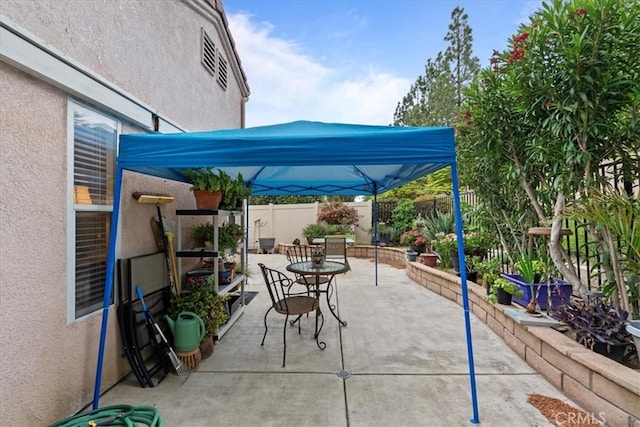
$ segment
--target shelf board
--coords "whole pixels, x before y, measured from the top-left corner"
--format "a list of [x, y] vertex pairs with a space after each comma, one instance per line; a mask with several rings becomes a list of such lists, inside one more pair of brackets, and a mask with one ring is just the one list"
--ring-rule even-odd
[[243, 211], [223, 210], [217, 209], [211, 210], [187, 209], [180, 209], [176, 211], [176, 215], [182, 215], [203, 216], [207, 215], [228, 216], [238, 216], [243, 214]]
[[223, 295], [227, 294], [232, 291], [244, 280], [245, 276], [241, 274], [239, 274], [228, 284], [223, 286], [219, 286], [218, 291], [218, 295]]
[[190, 257], [194, 258], [211, 257], [218, 257], [218, 252], [210, 250], [203, 248], [196, 248], [194, 249], [177, 251], [176, 254], [177, 257]]
[[219, 339], [224, 336], [224, 335], [233, 325], [240, 317], [244, 312], [246, 306], [242, 305], [241, 305], [223, 326], [220, 327], [217, 334], [217, 339]]

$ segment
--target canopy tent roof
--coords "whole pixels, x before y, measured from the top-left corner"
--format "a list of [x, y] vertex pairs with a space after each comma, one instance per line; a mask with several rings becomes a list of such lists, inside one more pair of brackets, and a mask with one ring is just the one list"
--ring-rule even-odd
[[187, 168], [202, 167], [220, 168], [232, 176], [240, 172], [251, 186], [253, 195], [275, 195], [282, 194], [305, 195], [331, 194], [336, 195], [371, 195], [381, 193], [447, 166], [455, 162], [454, 134], [452, 127], [430, 128], [374, 126], [297, 121], [290, 123], [251, 128], [175, 134], [135, 134], [121, 135], [118, 162], [120, 168], [183, 182], [189, 181], [180, 171]]
[[[302, 195], [334, 194], [351, 195], [375, 195], [451, 165], [461, 280], [472, 398], [473, 423], [479, 423], [470, 325], [469, 304], [466, 276], [453, 128], [432, 128], [373, 126], [298, 121], [290, 123], [243, 129], [173, 134], [143, 134], [121, 135], [117, 162], [114, 193], [115, 200], [110, 231], [107, 271], [114, 271], [115, 253], [122, 187], [123, 169], [177, 181], [190, 182], [180, 171], [188, 168], [205, 167], [222, 169], [233, 177], [241, 172], [255, 195], [297, 194]], [[102, 324], [94, 390], [93, 409], [98, 408], [107, 327], [113, 289], [113, 274], [106, 274]], [[377, 252], [376, 248], [376, 281], [377, 285]]]

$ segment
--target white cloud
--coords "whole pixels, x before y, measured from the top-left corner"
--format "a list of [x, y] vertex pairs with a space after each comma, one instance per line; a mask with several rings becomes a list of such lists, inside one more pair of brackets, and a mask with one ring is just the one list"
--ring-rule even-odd
[[227, 18], [252, 92], [247, 105], [247, 127], [301, 120], [387, 125], [392, 122], [396, 105], [407, 92], [412, 81], [406, 78], [379, 71], [367, 64], [359, 64], [356, 60], [357, 68], [322, 63], [304, 52], [304, 47], [291, 40], [283, 40], [272, 35], [272, 26], [268, 23], [255, 23], [247, 14], [230, 14]]

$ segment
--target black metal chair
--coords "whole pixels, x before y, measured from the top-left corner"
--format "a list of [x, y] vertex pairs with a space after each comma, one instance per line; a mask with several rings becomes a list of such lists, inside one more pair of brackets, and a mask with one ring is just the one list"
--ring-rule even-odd
[[[312, 296], [306, 293], [292, 293], [291, 288], [295, 282], [281, 272], [267, 267], [263, 264], [259, 263], [272, 303], [271, 307], [267, 311], [264, 317], [265, 331], [261, 345], [263, 345], [268, 331], [267, 316], [271, 310], [275, 310], [276, 312], [285, 316], [283, 328], [283, 367], [285, 367], [286, 357], [286, 329], [289, 316], [295, 316], [298, 323], [298, 333], [301, 333], [300, 317], [305, 314], [316, 312], [314, 337], [318, 346], [321, 350], [325, 350], [326, 344], [319, 341], [319, 333], [324, 323], [324, 318], [319, 306], [319, 300], [315, 294]], [[318, 327], [319, 317], [321, 321], [320, 327]]]
[[[311, 260], [312, 247], [308, 246], [295, 245], [286, 251], [286, 256], [289, 263], [294, 263], [307, 261]], [[307, 276], [296, 274], [296, 283], [306, 286], [308, 288], [316, 285], [316, 277], [313, 275]], [[330, 282], [331, 277], [327, 276], [320, 276], [317, 284], [322, 285]]]

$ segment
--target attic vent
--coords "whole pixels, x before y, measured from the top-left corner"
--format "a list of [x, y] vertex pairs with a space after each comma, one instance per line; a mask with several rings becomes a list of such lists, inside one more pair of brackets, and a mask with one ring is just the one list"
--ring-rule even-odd
[[[201, 61], [206, 70], [212, 75], [215, 76], [216, 68], [216, 50], [215, 45], [213, 41], [203, 28], [201, 30], [202, 37], [201, 54]], [[225, 67], [225, 75], [226, 73], [226, 65]]]
[[220, 54], [218, 57], [219, 60], [218, 65], [219, 63], [218, 76], [218, 82], [222, 87], [225, 91], [227, 88], [227, 77], [228, 79], [227, 70], [227, 62]]

